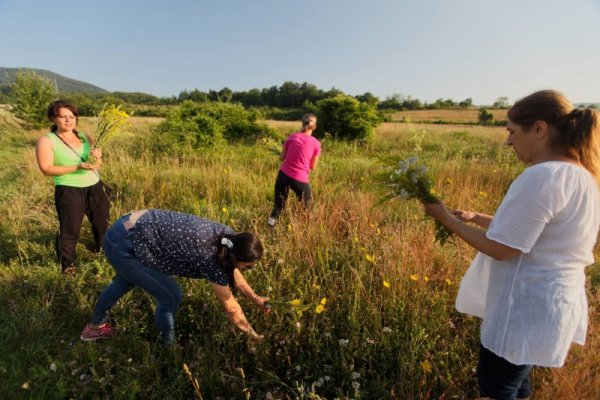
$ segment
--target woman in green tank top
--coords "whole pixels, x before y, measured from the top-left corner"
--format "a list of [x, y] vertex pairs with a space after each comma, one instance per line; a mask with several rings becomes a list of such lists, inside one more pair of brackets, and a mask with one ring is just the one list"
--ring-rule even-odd
[[[54, 246], [63, 272], [68, 273], [74, 272], [76, 257], [76, 246], [79, 238], [83, 216], [86, 215], [91, 224], [96, 246], [95, 251], [100, 251], [102, 242], [108, 227], [110, 201], [104, 191], [104, 186], [100, 179], [97, 171], [102, 164], [102, 149], [92, 149], [92, 140], [86, 135], [76, 130], [78, 119], [78, 112], [76, 107], [62, 100], [58, 100], [50, 104], [47, 111], [48, 119], [53, 122], [50, 132], [39, 139], [36, 148], [36, 156], [39, 168], [46, 176], [52, 176], [55, 184], [55, 204], [59, 221], [59, 230]], [[91, 154], [96, 160], [93, 164], [88, 161]]]

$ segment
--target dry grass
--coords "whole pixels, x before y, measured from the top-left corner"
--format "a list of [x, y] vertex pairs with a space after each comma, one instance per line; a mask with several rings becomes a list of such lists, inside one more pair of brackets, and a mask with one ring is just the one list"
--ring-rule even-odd
[[[440, 110], [416, 110], [400, 111], [392, 113], [392, 119], [396, 121], [431, 122], [440, 121], [455, 123], [478, 123], [478, 109], [442, 109]], [[494, 120], [506, 120], [506, 114], [507, 110], [503, 109], [488, 109], [494, 116]]]

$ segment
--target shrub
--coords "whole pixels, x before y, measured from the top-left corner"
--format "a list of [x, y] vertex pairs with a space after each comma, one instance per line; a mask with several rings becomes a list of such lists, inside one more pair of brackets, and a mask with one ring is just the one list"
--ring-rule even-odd
[[162, 152], [177, 153], [190, 153], [206, 147], [220, 145], [226, 141], [255, 140], [261, 137], [277, 137], [278, 133], [267, 126], [256, 122], [257, 114], [248, 112], [240, 105], [223, 103], [197, 103], [190, 101], [184, 101], [182, 105], [173, 109], [167, 116], [164, 122], [157, 127], [155, 136], [157, 149]]
[[321, 137], [327, 134], [337, 139], [347, 140], [352, 141], [367, 142], [372, 139], [374, 132], [374, 128], [380, 124], [382, 120], [381, 116], [377, 111], [374, 105], [360, 102], [356, 99], [352, 97], [344, 95], [340, 95], [335, 97], [322, 100], [317, 102], [318, 112], [318, 127], [315, 133], [316, 137]]
[[17, 72], [15, 82], [11, 85], [13, 110], [15, 116], [23, 120], [27, 128], [41, 128], [47, 124], [46, 111], [47, 106], [55, 98], [55, 89], [53, 84], [49, 79], [30, 71], [25, 70]]
[[487, 110], [487, 109], [483, 107], [479, 109], [478, 119], [480, 124], [485, 125], [489, 125], [493, 124], [494, 117], [492, 113]]

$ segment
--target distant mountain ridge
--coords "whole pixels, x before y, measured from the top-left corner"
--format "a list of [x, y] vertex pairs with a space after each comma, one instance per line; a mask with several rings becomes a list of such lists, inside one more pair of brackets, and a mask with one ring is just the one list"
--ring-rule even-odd
[[108, 93], [107, 90], [91, 84], [66, 77], [48, 70], [31, 68], [14, 68], [0, 67], [0, 86], [8, 86], [14, 82], [17, 72], [21, 70], [30, 70], [49, 79], [54, 83], [59, 93], [70, 93], [75, 92], [91, 94], [104, 93]]

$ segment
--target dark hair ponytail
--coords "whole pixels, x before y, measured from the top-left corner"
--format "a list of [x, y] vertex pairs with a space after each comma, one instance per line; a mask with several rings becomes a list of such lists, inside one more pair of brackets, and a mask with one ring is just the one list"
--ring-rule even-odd
[[[235, 290], [234, 266], [234, 262], [238, 261], [247, 262], [256, 262], [262, 257], [263, 251], [263, 246], [257, 236], [249, 232], [243, 232], [234, 235], [224, 234], [217, 237], [217, 261], [226, 272], [231, 289]], [[222, 239], [230, 240], [228, 243]]]

